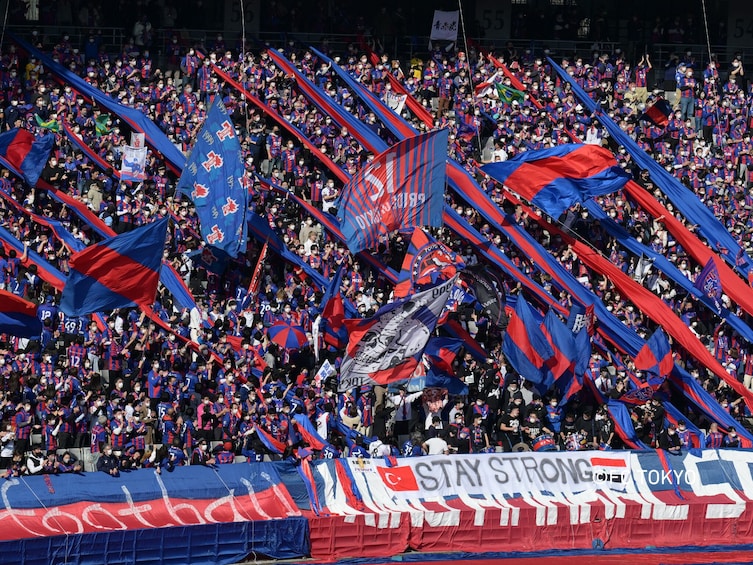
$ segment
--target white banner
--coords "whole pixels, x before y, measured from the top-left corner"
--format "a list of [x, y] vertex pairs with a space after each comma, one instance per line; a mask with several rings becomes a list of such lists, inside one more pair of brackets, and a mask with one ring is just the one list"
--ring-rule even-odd
[[[349, 459], [349, 465], [357, 482], [366, 481], [375, 497], [382, 484], [387, 496], [404, 498], [461, 497], [491, 494], [516, 496], [539, 492], [562, 493], [576, 493], [600, 489], [624, 490], [630, 478], [630, 452], [614, 453], [581, 451], [577, 452], [527, 453], [509, 453], [443, 456], [429, 456], [399, 459], [399, 466], [388, 467], [383, 459]], [[381, 484], [374, 489], [377, 478]], [[604, 473], [604, 467], [610, 470]]]
[[131, 147], [137, 148], [141, 148], [145, 147], [145, 134], [143, 133], [131, 132]]
[[140, 147], [125, 146], [123, 150], [121, 165], [121, 180], [128, 181], [134, 181], [139, 182], [145, 180], [145, 166], [147, 150], [146, 147]]
[[401, 115], [408, 95], [402, 94], [397, 94], [388, 89], [385, 95], [385, 102], [388, 107], [393, 110], [396, 114]]
[[435, 10], [430, 37], [431, 40], [450, 41], [456, 41], [457, 39], [459, 24], [459, 11], [445, 11]]
[[385, 311], [368, 320], [364, 320], [361, 327], [351, 332], [351, 340], [355, 335], [362, 334], [356, 343], [349, 343], [345, 357], [341, 364], [339, 390], [343, 392], [355, 387], [373, 383], [376, 379], [375, 373], [382, 373], [379, 377], [383, 378], [399, 371], [399, 367], [409, 359], [422, 353], [446, 303], [458, 275], [444, 283], [391, 304]]

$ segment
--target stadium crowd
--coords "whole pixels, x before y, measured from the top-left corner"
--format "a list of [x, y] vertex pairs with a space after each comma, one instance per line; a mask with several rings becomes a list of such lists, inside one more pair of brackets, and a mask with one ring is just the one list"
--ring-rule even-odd
[[[4, 169], [0, 175], [0, 223], [25, 246], [22, 256], [7, 247], [0, 253], [0, 287], [36, 302], [45, 328], [39, 341], [6, 337], [0, 352], [0, 410], [2, 417], [0, 464], [7, 474], [77, 472], [84, 467], [66, 449], [89, 447], [99, 470], [114, 474], [141, 466], [171, 470], [175, 465], [230, 463], [238, 456], [257, 461], [266, 455], [308, 457], [407, 455], [534, 449], [606, 449], [623, 447], [612, 418], [587, 387], [562, 405], [555, 390], [542, 396], [520, 381], [501, 354], [501, 328], [492, 326], [479, 308], [463, 307], [454, 315], [488, 352], [483, 361], [464, 351], [453, 363], [456, 375], [469, 386], [467, 395], [366, 387], [338, 395], [336, 377], [323, 378], [318, 370], [325, 359], [337, 368], [344, 352], [323, 344], [317, 361], [311, 346], [312, 326], [321, 308], [322, 291], [299, 271], [270, 255], [264, 264], [260, 291], [251, 297], [246, 292], [262, 245], [257, 241], [220, 276], [195, 263], [190, 252], [202, 247], [194, 204], [175, 193], [177, 178], [157, 153], [149, 150], [145, 183], [121, 183], [117, 175], [130, 127], [70, 85], [58, 82], [38, 60], [9, 44], [0, 59], [0, 116], [4, 129], [19, 127], [56, 136], [55, 149], [41, 179], [88, 206], [104, 224], [119, 234], [168, 215], [174, 218], [164, 255], [197, 299], [197, 308], [181, 310], [162, 286], [153, 310], [175, 333], [168, 332], [139, 309], [121, 309], [91, 318], [69, 318], [59, 310], [59, 294], [40, 277], [29, 250], [65, 274], [72, 249], [38, 218], [56, 219], [84, 245], [100, 239], [92, 227], [43, 189], [29, 187]], [[142, 110], [183, 152], [188, 152], [214, 97], [221, 96], [233, 117], [248, 172], [270, 178], [324, 211], [331, 211], [343, 185], [299, 143], [218, 76], [214, 63], [300, 130], [344, 171], [352, 174], [371, 157], [345, 127], [309, 104], [292, 79], [277, 68], [265, 50], [241, 53], [218, 35], [204, 50], [206, 58], [174, 36], [165, 68], [158, 68], [143, 45], [131, 38], [117, 54], [101, 52], [94, 34], [80, 47], [67, 38], [33, 35], [34, 43], [52, 58], [125, 105]], [[426, 59], [403, 62], [383, 54], [374, 65], [356, 45], [333, 59], [382, 99], [392, 89], [386, 75], [396, 76], [435, 118], [435, 127], [450, 129], [449, 154], [463, 164], [493, 198], [606, 303], [614, 315], [645, 338], [655, 326], [607, 281], [589, 270], [558, 236], [551, 236], [506, 199], [505, 192], [479, 171], [476, 163], [507, 159], [521, 152], [569, 142], [569, 130], [586, 143], [610, 145], [610, 138], [548, 66], [544, 53], [519, 52], [511, 44], [495, 54], [526, 87], [525, 95], [502, 101], [494, 89], [476, 89], [484, 83], [511, 84], [492, 61], [474, 50], [433, 50]], [[742, 61], [735, 57], [726, 70], [715, 60], [701, 66], [689, 51], [676, 60], [677, 104], [665, 128], [638, 119], [660, 93], [649, 80], [653, 64], [648, 53], [635, 62], [616, 52], [559, 57], [563, 67], [656, 159], [708, 205], [747, 250], [753, 225], [749, 170], [753, 163], [749, 88]], [[250, 182], [251, 205], [304, 261], [328, 278], [345, 264], [341, 293], [364, 318], [390, 300], [391, 286], [376, 268], [360, 262], [294, 201]], [[734, 377], [753, 389], [753, 350], [710, 311], [624, 250], [583, 209], [573, 208], [559, 221], [672, 306]], [[671, 237], [661, 223], [621, 192], [598, 199], [610, 217], [694, 279], [702, 270]], [[283, 52], [315, 85], [387, 140], [394, 141], [376, 118], [311, 51], [290, 43]], [[672, 395], [667, 385], [643, 405], [629, 405], [637, 438], [675, 453], [692, 445], [685, 420], [666, 427], [660, 394]], [[629, 359], [595, 346], [588, 376], [608, 398], [619, 399], [640, 375]], [[535, 265], [485, 222], [472, 203], [447, 190], [447, 200], [455, 210], [509, 256], [524, 273], [551, 290], [556, 288]], [[751, 414], [726, 383], [707, 373], [676, 347], [675, 356], [744, 427]], [[739, 446], [734, 428], [723, 433], [687, 404], [681, 406], [688, 421], [709, 431], [704, 440], [709, 447]], [[267, 329], [279, 319], [304, 328], [309, 341], [286, 349], [271, 339]], [[399, 270], [408, 242], [405, 234], [395, 233], [373, 253], [380, 262]], [[673, 207], [621, 147], [612, 146], [622, 167], [671, 211]], [[294, 415], [303, 413], [330, 446], [316, 453], [303, 444]], [[483, 261], [447, 229], [435, 229], [432, 233], [472, 265]], [[257, 429], [285, 445], [282, 455], [272, 454]], [[421, 132], [427, 126], [405, 108], [402, 115]], [[563, 290], [558, 297], [568, 307], [571, 299]]]

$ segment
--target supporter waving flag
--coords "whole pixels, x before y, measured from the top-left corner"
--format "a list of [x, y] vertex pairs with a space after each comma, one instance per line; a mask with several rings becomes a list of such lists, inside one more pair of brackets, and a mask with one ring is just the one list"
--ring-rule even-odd
[[665, 333], [659, 328], [651, 335], [645, 344], [634, 358], [635, 367], [640, 370], [644, 370], [660, 378], [662, 383], [664, 377], [668, 376], [674, 366], [674, 361], [671, 348]]
[[164, 218], [146, 226], [105, 240], [73, 255], [70, 262], [70, 273], [62, 294], [61, 309], [67, 316], [78, 316], [135, 305], [148, 306], [154, 302], [159, 278], [163, 252], [169, 219]]
[[403, 260], [399, 280], [394, 289], [394, 296], [400, 298], [404, 297], [415, 291], [417, 287], [433, 284], [452, 277], [465, 266], [461, 257], [420, 228], [415, 228], [408, 249]]
[[40, 175], [46, 164], [54, 143], [54, 135], [46, 135], [37, 140], [29, 131], [16, 128], [0, 134], [0, 158], [4, 159], [17, 170], [21, 171], [26, 182], [33, 188], [36, 184]]
[[507, 161], [488, 164], [480, 167], [486, 174], [508, 187], [552, 217], [558, 217], [573, 204], [581, 202], [591, 197], [608, 194], [618, 191], [630, 179], [630, 175], [619, 167], [613, 154], [601, 146], [577, 144], [567, 144], [541, 150], [527, 151]]
[[221, 250], [234, 258], [246, 251], [247, 239], [247, 227], [246, 216], [248, 200], [248, 192], [240, 144], [231, 118], [220, 97], [216, 97], [215, 102], [210, 109], [178, 183], [176, 190], [191, 199], [195, 206], [199, 218], [202, 236], [208, 245]]
[[714, 301], [718, 311], [721, 311], [721, 305], [720, 301], [722, 297], [723, 291], [721, 282], [719, 272], [713, 257], [711, 257], [696, 280], [694, 286], [708, 297]]
[[445, 172], [448, 132], [442, 129], [404, 140], [380, 154], [353, 176], [343, 190], [337, 216], [349, 249], [353, 253], [376, 246], [380, 237], [400, 228], [419, 226], [442, 226], [442, 212], [444, 204]]
[[340, 290], [341, 283], [345, 268], [344, 264], [339, 267], [325, 292], [321, 302], [323, 308], [322, 317], [324, 321], [323, 338], [324, 342], [337, 348], [345, 347], [348, 339], [347, 331], [344, 323], [345, 319], [345, 309], [344, 304]]
[[551, 345], [554, 355], [548, 365], [548, 369], [551, 374], [551, 378], [554, 382], [561, 377], [574, 364], [577, 354], [576, 347], [575, 336], [559, 318], [553, 309], [550, 308], [545, 317], [540, 327], [550, 345]]
[[665, 127], [668, 123], [672, 110], [671, 106], [668, 101], [663, 98], [658, 98], [652, 105], [648, 107], [640, 117], [641, 120], [648, 121], [658, 127]]
[[360, 386], [377, 383], [384, 385], [410, 377], [420, 362], [425, 348], [454, 285], [456, 278], [383, 307], [370, 319], [345, 320], [349, 335], [349, 342], [341, 365], [339, 391], [344, 392]]
[[37, 315], [37, 306], [5, 290], [0, 290], [0, 334], [6, 333], [15, 336], [24, 338], [39, 337], [42, 331], [42, 324]]
[[523, 378], [533, 383], [543, 395], [552, 383], [552, 377], [547, 365], [554, 357], [555, 353], [547, 338], [540, 328], [527, 301], [520, 295], [517, 300], [515, 309], [509, 308], [507, 329], [503, 341], [503, 352], [512, 366]]

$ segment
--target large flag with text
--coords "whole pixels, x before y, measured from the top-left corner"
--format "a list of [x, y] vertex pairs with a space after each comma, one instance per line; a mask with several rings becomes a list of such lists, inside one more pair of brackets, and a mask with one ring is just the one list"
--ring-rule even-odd
[[553, 217], [558, 217], [573, 204], [581, 202], [591, 197], [616, 192], [630, 179], [630, 175], [619, 166], [613, 154], [601, 146], [577, 144], [567, 144], [541, 150], [526, 151], [507, 161], [488, 164], [481, 167], [486, 174], [508, 187]]
[[451, 41], [456, 41], [459, 29], [459, 10], [447, 11], [435, 10], [432, 25], [430, 36], [430, 40]]
[[148, 306], [154, 302], [160, 273], [163, 252], [169, 219], [164, 218], [140, 228], [102, 241], [71, 256], [69, 275], [62, 293], [61, 310], [68, 316], [81, 316], [95, 312], [107, 311], [118, 308], [136, 305]]
[[418, 226], [441, 226], [444, 201], [445, 173], [448, 133], [445, 128], [401, 141], [376, 157], [353, 176], [343, 190], [337, 215], [343, 235], [351, 252], [355, 253], [377, 245], [379, 236], [388, 234], [393, 230]]
[[218, 248], [233, 258], [246, 251], [247, 230], [246, 217], [248, 194], [246, 177], [239, 140], [236, 135], [235, 127], [220, 97], [216, 97], [215, 102], [210, 109], [178, 183], [177, 190], [191, 199], [195, 205], [200, 222], [201, 233], [207, 245]]
[[384, 306], [370, 319], [345, 320], [350, 335], [345, 357], [341, 363], [339, 390], [344, 391], [368, 384], [387, 384], [410, 377], [420, 362], [425, 348], [448, 298], [455, 281], [455, 276], [449, 281]]

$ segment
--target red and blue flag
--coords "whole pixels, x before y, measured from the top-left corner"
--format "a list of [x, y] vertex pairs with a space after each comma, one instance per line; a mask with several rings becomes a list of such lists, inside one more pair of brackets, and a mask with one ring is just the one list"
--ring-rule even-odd
[[345, 325], [345, 309], [343, 299], [340, 290], [345, 267], [344, 264], [339, 267], [330, 283], [327, 287], [321, 302], [323, 306], [322, 317], [324, 322], [323, 333], [323, 338], [326, 343], [336, 348], [342, 348], [347, 345], [348, 337], [347, 329]]
[[430, 366], [450, 375], [454, 375], [454, 370], [452, 366], [453, 362], [464, 343], [462, 339], [446, 337], [431, 337], [427, 343], [424, 353], [425, 358], [429, 361]]
[[521, 376], [535, 385], [538, 390], [544, 394], [552, 383], [551, 374], [548, 369], [548, 363], [554, 357], [555, 353], [547, 338], [541, 330], [530, 306], [523, 297], [519, 296], [514, 309], [508, 307], [508, 325], [503, 341], [503, 352], [511, 365]]
[[563, 405], [567, 404], [570, 398], [577, 393], [583, 388], [584, 380], [583, 380], [589, 364], [591, 355], [591, 340], [587, 331], [584, 327], [575, 336], [575, 360], [555, 382], [555, 385], [560, 395], [560, 400]]
[[200, 223], [202, 237], [208, 246], [214, 247], [234, 258], [246, 251], [247, 241], [247, 229], [246, 216], [248, 204], [248, 190], [241, 149], [232, 119], [218, 95], [209, 111], [178, 183], [176, 190], [191, 199], [195, 206]]
[[665, 127], [668, 123], [672, 110], [671, 106], [668, 101], [663, 98], [659, 98], [649, 107], [645, 111], [639, 118], [641, 120], [648, 121], [658, 127]]
[[560, 319], [557, 315], [554, 310], [550, 308], [545, 317], [540, 327], [551, 347], [554, 354], [547, 365], [550, 374], [549, 378], [553, 381], [559, 379], [569, 368], [572, 373], [577, 354], [576, 349], [575, 336]]
[[362, 250], [376, 247], [381, 236], [385, 236], [394, 230], [419, 226], [442, 226], [442, 213], [444, 205], [445, 173], [447, 154], [447, 130], [443, 129], [403, 140], [377, 156], [354, 175], [344, 188], [337, 215], [342, 233], [351, 252], [356, 253]]
[[720, 301], [722, 297], [723, 290], [719, 272], [713, 257], [711, 256], [693, 285], [705, 295], [714, 301], [719, 311], [721, 307]]
[[62, 293], [61, 309], [67, 316], [78, 316], [135, 305], [150, 306], [154, 301], [159, 280], [163, 252], [169, 219], [165, 218], [140, 228], [102, 241], [71, 256], [69, 276]]
[[17, 337], [26, 338], [39, 337], [42, 331], [42, 323], [37, 316], [37, 305], [27, 301], [22, 298], [4, 290], [0, 290], [0, 334], [9, 334]]
[[307, 416], [300, 414], [295, 414], [293, 417], [298, 429], [298, 431], [304, 441], [313, 449], [321, 451], [329, 444], [325, 439], [321, 437]]
[[630, 179], [630, 175], [619, 166], [613, 154], [605, 148], [593, 145], [577, 144], [567, 144], [541, 150], [527, 151], [507, 161], [488, 164], [480, 168], [492, 178], [508, 187], [552, 217], [557, 218], [573, 204], [582, 202], [592, 197], [617, 192]]
[[404, 257], [401, 270], [393, 295], [397, 298], [402, 298], [412, 293], [418, 288], [452, 278], [457, 272], [465, 266], [463, 258], [420, 228], [416, 228], [412, 235], [408, 249]]
[[674, 362], [671, 348], [666, 334], [659, 327], [649, 338], [639, 351], [634, 360], [634, 364], [637, 369], [643, 370], [663, 380], [672, 370], [674, 366]]
[[35, 187], [41, 173], [46, 165], [54, 143], [54, 134], [49, 134], [37, 139], [29, 131], [15, 128], [0, 134], [0, 157], [9, 163], [14, 168], [21, 171], [25, 180], [29, 186]]

